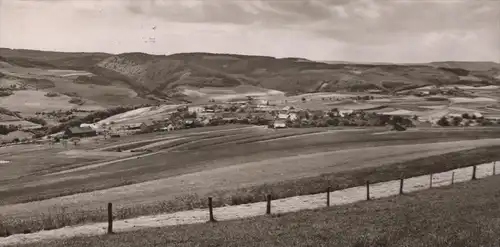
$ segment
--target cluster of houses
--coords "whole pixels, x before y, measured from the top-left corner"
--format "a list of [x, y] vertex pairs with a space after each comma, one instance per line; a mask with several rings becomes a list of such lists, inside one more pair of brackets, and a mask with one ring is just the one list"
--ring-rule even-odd
[[[243, 124], [266, 125], [271, 128], [303, 127], [339, 125], [356, 126], [380, 126], [379, 118], [394, 118], [410, 120], [414, 123], [431, 123], [428, 125], [440, 125], [439, 121], [444, 115], [451, 121], [455, 118], [464, 116], [462, 114], [449, 112], [442, 116], [433, 117], [427, 113], [421, 114], [411, 111], [387, 108], [368, 111], [343, 109], [317, 110], [309, 110], [291, 106], [278, 107], [267, 104], [249, 104], [245, 102], [235, 102], [222, 104], [181, 106], [162, 118], [148, 119], [133, 123], [111, 124], [113, 126], [102, 126], [95, 124], [84, 124], [80, 126], [66, 129], [64, 135], [68, 137], [89, 137], [99, 135], [113, 135], [119, 132], [128, 133], [143, 133], [161, 131], [171, 131], [179, 129], [228, 124]], [[473, 119], [484, 117], [479, 113], [473, 112], [468, 114]], [[441, 109], [435, 112], [442, 114]], [[382, 124], [387, 123], [382, 120]]]

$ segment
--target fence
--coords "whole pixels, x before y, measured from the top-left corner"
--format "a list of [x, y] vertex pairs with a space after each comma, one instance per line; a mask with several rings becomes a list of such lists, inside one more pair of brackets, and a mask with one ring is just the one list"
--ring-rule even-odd
[[478, 179], [496, 174], [496, 162], [455, 169], [446, 172], [406, 178], [402, 174], [400, 179], [385, 182], [375, 183], [366, 182], [365, 186], [354, 187], [341, 190], [331, 191], [330, 186], [325, 189], [326, 193], [298, 196], [274, 200], [270, 195], [266, 195], [264, 202], [213, 208], [213, 198], [208, 198], [208, 209], [197, 209], [173, 213], [119, 220], [113, 220], [113, 204], [107, 203], [108, 222], [94, 223], [85, 225], [68, 227], [25, 234], [17, 234], [1, 239], [0, 246], [11, 246], [21, 243], [29, 243], [82, 236], [98, 235], [103, 234], [103, 229], [109, 234], [124, 231], [135, 230], [143, 228], [211, 222], [239, 219], [264, 215], [270, 215], [324, 207], [334, 205], [339, 205], [403, 194], [433, 187], [452, 185], [457, 182], [463, 182]]
[[[371, 183], [368, 180], [364, 186], [354, 187], [342, 190], [331, 191], [331, 186], [325, 189], [326, 196], [322, 193], [318, 194], [293, 197], [275, 200], [272, 200], [271, 195], [266, 195], [264, 202], [233, 206], [213, 208], [213, 197], [208, 197], [208, 221], [205, 210], [194, 210], [169, 214], [171, 217], [176, 219], [176, 223], [166, 223], [163, 225], [174, 225], [179, 223], [179, 217], [193, 218], [191, 221], [187, 220], [179, 224], [185, 224], [208, 222], [217, 222], [215, 210], [219, 210], [218, 218], [225, 220], [243, 218], [256, 216], [264, 214], [263, 205], [265, 202], [265, 215], [271, 215], [274, 201], [274, 209], [275, 213], [280, 213], [297, 211], [305, 209], [312, 209], [325, 206], [329, 207], [334, 204], [341, 205], [365, 200], [369, 200], [398, 195], [430, 188], [456, 184], [456, 182], [463, 182], [478, 179], [489, 176], [496, 175], [496, 162], [461, 168], [445, 172], [414, 177], [406, 178], [402, 175], [400, 179], [391, 181], [376, 183]], [[108, 203], [108, 223], [107, 230], [108, 234], [113, 234], [113, 219], [112, 204]], [[140, 221], [137, 219], [135, 223], [141, 225]], [[135, 219], [128, 219], [129, 223]], [[148, 217], [139, 217], [144, 220]]]

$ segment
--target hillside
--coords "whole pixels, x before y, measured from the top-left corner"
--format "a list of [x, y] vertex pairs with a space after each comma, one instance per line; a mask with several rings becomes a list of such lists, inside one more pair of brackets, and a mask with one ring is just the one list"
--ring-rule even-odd
[[[126, 95], [126, 102], [179, 102], [190, 100], [190, 96], [182, 93], [185, 87], [193, 88], [213, 87], [222, 88], [246, 85], [293, 94], [317, 92], [360, 92], [372, 89], [379, 89], [389, 94], [404, 89], [430, 85], [466, 84], [471, 85], [500, 85], [500, 64], [489, 62], [437, 62], [426, 64], [362, 64], [338, 62], [317, 62], [299, 58], [281, 58], [227, 54], [195, 53], [182, 53], [165, 56], [140, 53], [126, 53], [117, 55], [102, 53], [72, 53], [19, 50], [0, 48], [0, 73], [7, 76], [9, 83], [15, 82], [32, 86], [39, 82], [43, 82], [43, 90], [64, 93], [71, 91], [89, 92], [81, 96], [104, 106], [123, 104]], [[65, 90], [61, 90], [61, 85], [64, 84]], [[61, 76], [62, 71], [69, 72]], [[54, 74], [57, 69], [59, 75]]]

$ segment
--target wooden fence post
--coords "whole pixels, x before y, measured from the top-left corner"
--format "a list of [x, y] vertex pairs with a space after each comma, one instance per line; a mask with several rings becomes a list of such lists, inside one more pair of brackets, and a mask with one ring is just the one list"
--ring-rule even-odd
[[494, 161], [493, 166], [493, 175], [496, 175], [496, 161]]
[[209, 214], [209, 222], [216, 222], [215, 217], [214, 219], [213, 208], [213, 202], [212, 197], [210, 197], [208, 198]]
[[399, 192], [401, 196], [404, 192], [403, 193], [404, 178], [401, 178], [400, 181], [400, 189]]
[[476, 176], [476, 170], [477, 168], [475, 164], [473, 167], [472, 180], [476, 180], [477, 179]]
[[328, 187], [327, 190], [327, 200], [326, 204], [327, 202], [327, 207], [331, 206], [330, 205], [330, 195], [331, 187]]
[[370, 183], [367, 179], [366, 184], [366, 199], [369, 200], [370, 200], [370, 191], [369, 187]]
[[433, 173], [431, 173], [430, 176], [430, 188], [432, 188], [433, 184]]
[[267, 196], [267, 201], [266, 214], [269, 215], [271, 214], [271, 196], [269, 193]]
[[453, 185], [454, 184], [454, 180], [455, 172], [452, 172], [451, 184]]
[[107, 233], [110, 234], [114, 233], [113, 232], [113, 220], [112, 207], [112, 203], [108, 203], [108, 229]]

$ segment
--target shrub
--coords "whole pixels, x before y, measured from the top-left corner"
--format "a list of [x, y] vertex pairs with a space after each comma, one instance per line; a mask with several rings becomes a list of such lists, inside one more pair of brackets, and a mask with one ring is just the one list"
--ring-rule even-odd
[[331, 118], [333, 119], [329, 119], [325, 122], [330, 126], [338, 126], [340, 122], [338, 118]]
[[57, 97], [60, 95], [58, 93], [54, 92], [49, 92], [44, 95], [46, 97]]
[[27, 121], [38, 124], [44, 126], [48, 125], [47, 124], [47, 123], [44, 119], [40, 118], [33, 117], [29, 117], [25, 119]]
[[11, 95], [14, 93], [10, 90], [0, 90], [0, 97], [6, 97]]
[[80, 105], [84, 103], [84, 101], [82, 99], [78, 98], [71, 98], [69, 101], [69, 103], [74, 104]]
[[2, 135], [6, 135], [10, 133], [18, 130], [18, 127], [14, 125], [0, 125], [0, 134]]

